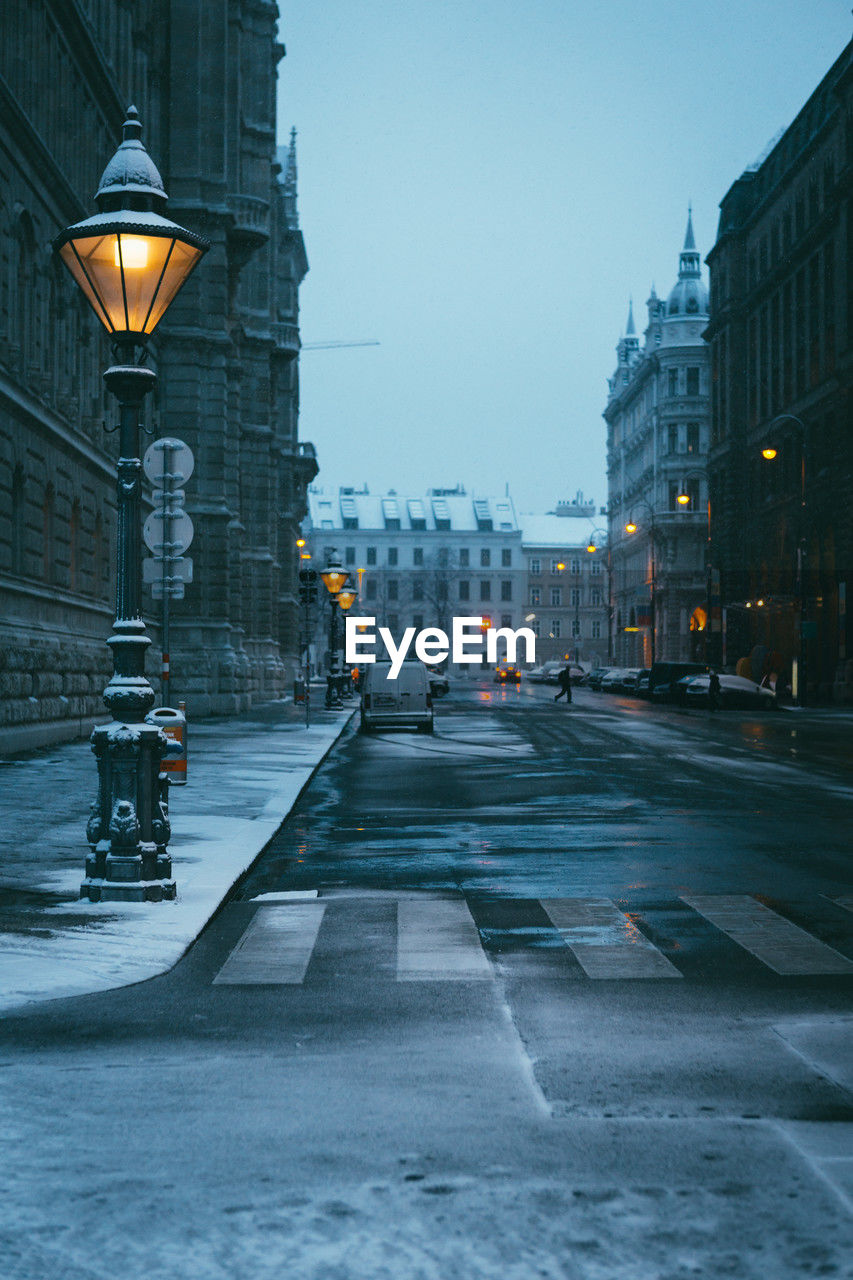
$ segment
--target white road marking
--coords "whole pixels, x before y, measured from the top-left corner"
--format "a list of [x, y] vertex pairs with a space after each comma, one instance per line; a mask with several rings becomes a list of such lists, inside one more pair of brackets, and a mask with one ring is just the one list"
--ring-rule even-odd
[[215, 984], [239, 985], [276, 984], [298, 985], [302, 983], [314, 948], [326, 905], [318, 902], [295, 902], [286, 906], [260, 906], [234, 949], [214, 979]]
[[796, 975], [853, 973], [853, 961], [747, 895], [701, 895], [681, 897], [683, 901], [736, 943], [778, 974], [789, 976]]
[[587, 975], [593, 979], [643, 979], [682, 978], [681, 973], [670, 962], [608, 898], [585, 898], [540, 899], [542, 906]]
[[853, 912], [853, 896], [845, 896], [834, 899], [835, 904], [848, 911]]
[[480, 943], [479, 933], [462, 896], [399, 900], [397, 907], [397, 981], [492, 980], [493, 971]]

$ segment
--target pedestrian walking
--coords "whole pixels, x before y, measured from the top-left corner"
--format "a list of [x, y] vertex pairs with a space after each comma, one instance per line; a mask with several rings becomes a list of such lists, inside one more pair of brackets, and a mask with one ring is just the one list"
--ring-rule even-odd
[[572, 703], [571, 678], [570, 667], [566, 667], [558, 674], [558, 682], [561, 690], [556, 694], [554, 700], [556, 701], [565, 695], [567, 705]]
[[715, 711], [719, 704], [721, 688], [719, 677], [715, 671], [711, 671], [709, 679], [708, 698], [710, 711]]

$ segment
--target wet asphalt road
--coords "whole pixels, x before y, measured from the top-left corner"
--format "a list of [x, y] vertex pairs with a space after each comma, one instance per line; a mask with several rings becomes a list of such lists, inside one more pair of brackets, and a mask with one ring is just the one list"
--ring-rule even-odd
[[[0, 1022], [0, 1130], [15, 1153], [0, 1241], [17, 1261], [12, 1279], [128, 1277], [261, 1280], [284, 1273], [308, 1280], [493, 1280], [671, 1280], [685, 1276], [760, 1280], [850, 1275], [845, 1195], [852, 1191], [853, 1097], [835, 1068], [853, 992], [850, 972], [779, 973], [695, 909], [709, 898], [753, 899], [806, 934], [840, 962], [853, 957], [849, 848], [851, 721], [842, 717], [682, 712], [580, 691], [570, 709], [553, 702], [553, 690], [460, 686], [437, 707], [435, 735], [345, 733], [263, 855], [183, 961], [169, 975], [133, 988], [45, 1006]], [[449, 902], [473, 920], [465, 954], [484, 956], [485, 971], [400, 981], [401, 924], [427, 911], [430, 947], [443, 945], [435, 914]], [[596, 899], [618, 924], [584, 931], [596, 960], [603, 934], [663, 966], [661, 978], [590, 977], [590, 951], [565, 945], [553, 901]], [[317, 913], [300, 977], [264, 981], [270, 947], [251, 950], [251, 929], [275, 907], [275, 918]], [[236, 983], [221, 978], [240, 954], [248, 967]]]

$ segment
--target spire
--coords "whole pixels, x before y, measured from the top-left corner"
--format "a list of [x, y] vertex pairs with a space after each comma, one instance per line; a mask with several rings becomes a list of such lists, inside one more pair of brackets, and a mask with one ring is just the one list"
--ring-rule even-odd
[[[286, 221], [289, 230], [298, 230], [297, 191], [297, 179], [296, 130], [294, 126], [291, 130], [289, 146], [283, 160], [282, 171], [280, 179], [283, 189]], [[280, 158], [282, 154], [281, 148], [279, 154]]]
[[692, 221], [692, 206], [688, 205], [688, 218], [684, 244], [679, 261], [679, 280], [691, 277], [699, 277], [701, 274], [700, 257], [696, 247]]
[[688, 218], [684, 244], [684, 251], [691, 251], [695, 252], [696, 248], [692, 222], [692, 205], [688, 205]]
[[631, 297], [629, 300], [629, 309], [626, 332], [626, 337], [636, 336], [636, 331], [633, 313], [633, 301]]

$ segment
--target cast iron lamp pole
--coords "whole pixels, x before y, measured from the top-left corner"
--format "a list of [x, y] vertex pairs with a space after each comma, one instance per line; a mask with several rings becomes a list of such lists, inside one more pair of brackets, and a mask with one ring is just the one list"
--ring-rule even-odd
[[98, 765], [99, 787], [86, 830], [91, 849], [79, 895], [93, 900], [159, 901], [177, 896], [167, 847], [171, 828], [160, 796], [159, 773], [169, 742], [159, 727], [144, 720], [156, 697], [145, 675], [145, 653], [150, 644], [142, 615], [141, 568], [141, 520], [142, 464], [138, 453], [141, 403], [157, 381], [153, 371], [143, 366], [148, 338], [210, 243], [165, 218], [161, 212], [167, 200], [161, 177], [141, 142], [141, 125], [135, 107], [128, 108], [122, 143], [105, 169], [96, 196], [99, 213], [62, 231], [53, 246], [111, 337], [116, 363], [104, 372], [104, 381], [119, 403], [119, 457], [117, 467], [117, 556], [116, 617], [108, 643], [115, 668], [103, 696], [114, 721], [94, 729], [91, 740]]
[[341, 709], [343, 705], [340, 693], [340, 684], [342, 668], [342, 655], [340, 645], [338, 624], [340, 613], [336, 598], [347, 583], [349, 576], [340, 561], [336, 552], [332, 551], [326, 567], [320, 571], [320, 576], [331, 598], [330, 603], [331, 608], [329, 638], [330, 657], [325, 704], [326, 709]]
[[[654, 666], [656, 649], [655, 642], [655, 633], [656, 579], [655, 546], [656, 526], [654, 509], [646, 500], [641, 500], [633, 506], [641, 505], [646, 508], [649, 516], [650, 571], [650, 666]], [[631, 516], [625, 526], [625, 531], [630, 535], [636, 533], [638, 527]]]
[[612, 659], [612, 619], [613, 613], [611, 597], [611, 553], [606, 531], [598, 528], [592, 531], [589, 537], [586, 551], [592, 555], [599, 549], [596, 539], [603, 538], [607, 544], [607, 551], [605, 563], [606, 573], [607, 613], [607, 625], [608, 629], [607, 644], [607, 652], [608, 660]]
[[[805, 632], [806, 614], [805, 564], [806, 550], [806, 481], [809, 468], [809, 435], [807, 425], [795, 415], [784, 413], [773, 418], [769, 425], [771, 429], [779, 423], [788, 421], [793, 423], [799, 428], [801, 444], [800, 497], [798, 516], [798, 526], [795, 591], [799, 600], [798, 659], [796, 705], [805, 706], [807, 697]], [[762, 456], [767, 461], [776, 460], [778, 449], [770, 443], [761, 450]]]
[[[345, 615], [358, 598], [358, 591], [347, 584], [337, 593], [336, 602], [338, 609]], [[339, 696], [347, 699], [353, 697], [352, 683], [347, 673], [346, 666], [342, 661], [341, 668], [339, 691]]]

